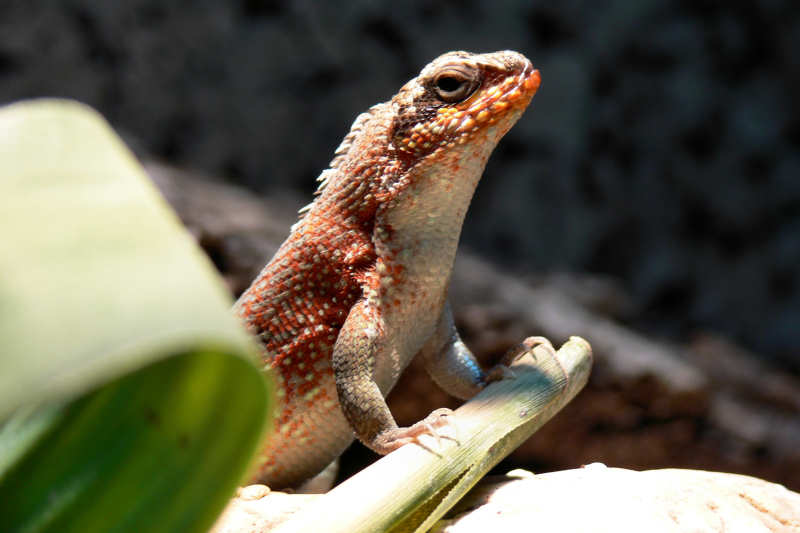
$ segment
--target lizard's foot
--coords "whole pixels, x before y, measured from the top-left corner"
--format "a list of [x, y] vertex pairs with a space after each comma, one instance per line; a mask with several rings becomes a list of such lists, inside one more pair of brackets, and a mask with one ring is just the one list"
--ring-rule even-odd
[[533, 351], [535, 358], [535, 348], [540, 347], [548, 352], [551, 356], [555, 356], [556, 351], [548, 339], [541, 336], [531, 336], [507, 351], [502, 358], [500, 363], [491, 368], [487, 373], [485, 380], [487, 384], [492, 382], [516, 377], [509, 367], [518, 359], [526, 353]]
[[442, 438], [448, 438], [452, 440], [457, 440], [452, 437], [442, 435], [439, 429], [450, 424], [447, 418], [454, 413], [452, 410], [447, 408], [441, 408], [433, 411], [424, 419], [408, 427], [396, 428], [390, 429], [378, 434], [371, 447], [378, 453], [385, 454], [395, 450], [408, 443], [415, 442], [423, 447], [429, 449], [419, 441], [419, 437], [423, 435], [430, 435], [436, 438], [438, 445]]

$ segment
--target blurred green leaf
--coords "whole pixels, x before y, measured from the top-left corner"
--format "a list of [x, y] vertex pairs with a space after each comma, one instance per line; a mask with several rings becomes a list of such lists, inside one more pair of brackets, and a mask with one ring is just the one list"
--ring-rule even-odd
[[0, 531], [202, 531], [208, 527], [244, 473], [260, 441], [270, 407], [267, 384], [261, 372], [252, 364], [255, 348], [230, 311], [231, 299], [210, 263], [178, 221], [126, 147], [97, 113], [82, 105], [67, 101], [43, 100], [0, 107], [0, 420], [6, 419], [0, 429]]

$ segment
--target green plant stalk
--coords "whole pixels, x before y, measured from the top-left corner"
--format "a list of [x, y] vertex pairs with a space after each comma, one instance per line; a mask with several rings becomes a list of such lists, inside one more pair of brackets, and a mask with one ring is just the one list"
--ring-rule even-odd
[[424, 441], [425, 447], [408, 445], [392, 453], [346, 481], [315, 501], [277, 530], [281, 533], [309, 531], [344, 532], [350, 533], [380, 531], [405, 532], [427, 530], [495, 465], [528, 438], [577, 394], [587, 381], [592, 362], [591, 348], [586, 341], [573, 336], [554, 356], [541, 348], [535, 350], [535, 361], [530, 353], [512, 366], [516, 378], [495, 382], [456, 411], [453, 423], [457, 434], [437, 442], [432, 438]]

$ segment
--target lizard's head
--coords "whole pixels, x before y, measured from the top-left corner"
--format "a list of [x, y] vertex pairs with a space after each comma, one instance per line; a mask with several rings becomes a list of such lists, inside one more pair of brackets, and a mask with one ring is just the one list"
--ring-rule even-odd
[[[467, 205], [488, 157], [502, 136], [514, 125], [530, 102], [540, 83], [540, 74], [523, 55], [511, 50], [486, 54], [451, 52], [437, 58], [424, 68], [418, 76], [405, 84], [391, 100], [374, 106], [357, 117], [350, 131], [337, 149], [329, 169], [322, 172], [317, 193], [325, 199], [309, 206], [301, 212], [319, 205], [318, 209], [327, 209], [328, 202], [343, 206], [360, 221], [371, 225], [377, 206], [389, 199], [399, 199], [410, 185], [438, 187], [446, 194], [458, 192], [451, 187], [458, 185], [463, 190], [458, 201], [447, 201], [448, 206]], [[460, 210], [453, 220], [461, 220], [462, 214]], [[427, 191], [430, 198], [436, 197], [435, 191]]]
[[488, 146], [489, 151], [520, 117], [540, 85], [540, 74], [526, 57], [512, 50], [486, 54], [472, 54], [465, 52], [450, 52], [437, 58], [423, 69], [418, 77], [406, 84], [390, 103], [395, 111], [392, 127], [392, 143], [399, 159], [414, 163], [439, 150], [446, 150], [477, 141]]

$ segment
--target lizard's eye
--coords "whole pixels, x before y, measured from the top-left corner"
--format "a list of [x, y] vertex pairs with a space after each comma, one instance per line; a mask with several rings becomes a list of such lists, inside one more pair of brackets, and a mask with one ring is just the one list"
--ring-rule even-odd
[[451, 68], [443, 71], [436, 76], [433, 81], [433, 88], [438, 98], [447, 103], [454, 103], [462, 101], [472, 94], [479, 85], [477, 78], [476, 73], [462, 69], [456, 68]]

